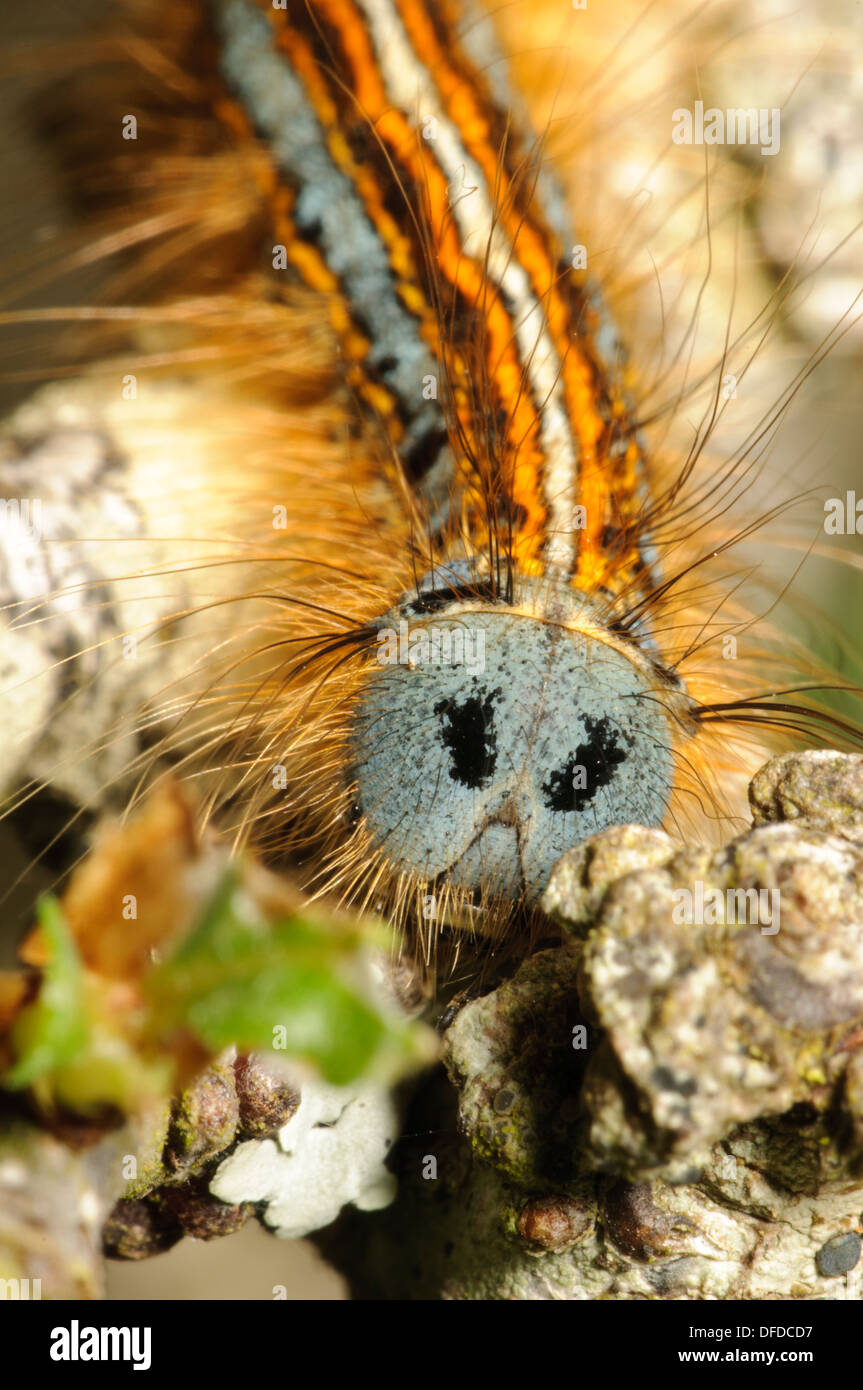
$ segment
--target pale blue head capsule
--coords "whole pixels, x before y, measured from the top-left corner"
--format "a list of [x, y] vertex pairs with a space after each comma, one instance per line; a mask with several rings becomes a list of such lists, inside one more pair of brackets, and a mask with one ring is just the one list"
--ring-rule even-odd
[[551, 867], [564, 851], [608, 825], [630, 822], [655, 825], [665, 817], [672, 788], [672, 727], [686, 702], [679, 685], [637, 648], [602, 631], [584, 597], [546, 582], [520, 580], [512, 605], [479, 598], [451, 575], [448, 590], [424, 583], [380, 621], [376, 664], [355, 711], [352, 734], [352, 767], [361, 817], [375, 848], [385, 853], [393, 868], [468, 893], [535, 902], [544, 890]]

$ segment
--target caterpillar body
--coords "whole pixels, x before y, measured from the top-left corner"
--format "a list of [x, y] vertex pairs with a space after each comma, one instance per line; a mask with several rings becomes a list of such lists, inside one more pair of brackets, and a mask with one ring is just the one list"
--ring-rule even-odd
[[[707, 466], [703, 448], [719, 410], [719, 366], [696, 444], [683, 457], [652, 440], [643, 379], [626, 353], [589, 262], [555, 155], [553, 123], [535, 131], [508, 76], [491, 17], [475, 0], [186, 0], [171, 12], [144, 7], [154, 35], [143, 49], [127, 46], [98, 116], [107, 131], [133, 119], [120, 232], [104, 235], [105, 255], [122, 242], [140, 258], [112, 287], [119, 304], [146, 285], [145, 304], [88, 314], [106, 330], [133, 321], [135, 341], [19, 415], [12, 433], [45, 450], [46, 431], [102, 500], [88, 537], [58, 481], [37, 568], [13, 592], [17, 633], [77, 607], [74, 653], [66, 629], [51, 669], [66, 668], [62, 705], [83, 705], [131, 632], [161, 680], [130, 722], [128, 687], [90, 747], [102, 787], [106, 748], [115, 759], [108, 779], [138, 791], [166, 767], [195, 779], [204, 816], [300, 871], [307, 886], [413, 925], [426, 950], [444, 927], [497, 936], [534, 916], [554, 861], [568, 848], [609, 825], [634, 822], [704, 835], [741, 811], [746, 777], [781, 740], [830, 726], [811, 696], [784, 693], [766, 642], [731, 671], [715, 655], [721, 637], [750, 630], [755, 619], [710, 567], [763, 519], [725, 520], [756, 474], [757, 448]], [[118, 576], [117, 544], [138, 540], [147, 510], [147, 560]], [[71, 758], [52, 750], [43, 777], [62, 786]], [[135, 111], [127, 70], [131, 52], [145, 83]], [[137, 388], [106, 404], [105, 373]], [[149, 137], [158, 152], [149, 167], [139, 150]], [[123, 473], [122, 505], [110, 489]]]

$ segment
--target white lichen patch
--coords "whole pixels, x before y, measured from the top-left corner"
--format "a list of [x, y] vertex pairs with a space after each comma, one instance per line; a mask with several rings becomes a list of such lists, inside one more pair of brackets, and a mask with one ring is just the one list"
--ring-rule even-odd
[[340, 1088], [317, 1082], [304, 1082], [300, 1108], [274, 1139], [244, 1142], [219, 1166], [210, 1184], [211, 1193], [225, 1202], [265, 1204], [265, 1222], [282, 1238], [296, 1238], [331, 1224], [345, 1205], [352, 1204], [363, 1210], [376, 1210], [388, 1205], [395, 1197], [395, 1181], [385, 1166], [385, 1157], [398, 1132], [398, 1116], [390, 1093], [386, 1088], [361, 1084]]

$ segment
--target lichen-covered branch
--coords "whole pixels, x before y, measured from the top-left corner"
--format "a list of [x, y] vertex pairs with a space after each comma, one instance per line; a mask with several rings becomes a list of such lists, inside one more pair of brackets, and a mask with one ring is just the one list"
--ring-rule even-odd
[[[553, 872], [543, 904], [562, 938], [518, 963], [495, 987], [474, 982], [439, 1018], [444, 1061], [408, 1083], [364, 1077], [337, 1086], [306, 1075], [298, 1089], [266, 1054], [228, 1050], [216, 1058], [177, 1096], [127, 1118], [126, 1126], [88, 1139], [18, 1118], [3, 1125], [0, 1178], [9, 1194], [0, 1241], [9, 1268], [22, 1278], [44, 1269], [51, 1293], [99, 1294], [98, 1235], [111, 1256], [142, 1259], [188, 1233], [209, 1238], [228, 1233], [254, 1213], [281, 1236], [311, 1233], [361, 1297], [503, 1299], [858, 1299], [863, 1205], [863, 758], [814, 752], [773, 759], [751, 786], [754, 826], [719, 850], [682, 845], [660, 831], [631, 826], [604, 831], [562, 857]], [[410, 1014], [419, 1006], [415, 979], [402, 969], [378, 987]], [[44, 1257], [46, 1231], [54, 1241], [54, 1273]], [[135, 1173], [117, 1177], [131, 1154]]]
[[350, 1214], [320, 1238], [323, 1249], [347, 1271], [361, 1297], [758, 1299], [857, 1298], [863, 1190], [863, 759], [824, 752], [776, 758], [754, 780], [751, 795], [755, 826], [719, 851], [681, 846], [660, 832], [627, 826], [603, 832], [562, 858], [553, 872], [544, 905], [565, 931], [563, 946], [536, 954], [493, 992], [465, 1004], [443, 1034], [451, 1094], [436, 1084], [417, 1099], [409, 1126], [423, 1138], [405, 1142], [397, 1153], [400, 1199], [387, 1212], [372, 1218]]

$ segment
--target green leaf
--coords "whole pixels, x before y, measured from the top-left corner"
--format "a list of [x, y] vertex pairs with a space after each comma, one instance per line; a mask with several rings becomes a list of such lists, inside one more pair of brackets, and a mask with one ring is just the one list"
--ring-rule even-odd
[[90, 1030], [84, 1006], [83, 979], [81, 960], [57, 899], [49, 895], [39, 899], [37, 911], [48, 954], [38, 996], [33, 1004], [24, 1009], [14, 1024], [10, 1036], [16, 1060], [3, 1078], [3, 1085], [9, 1089], [21, 1089], [78, 1057], [89, 1044]]
[[104, 983], [86, 973], [58, 902], [47, 896], [38, 905], [47, 958], [37, 999], [20, 1013], [9, 1034], [15, 1060], [1, 1083], [12, 1090], [32, 1087], [46, 1105], [60, 1104], [86, 1115], [109, 1105], [129, 1112], [149, 1097], [170, 1092], [177, 1039], [190, 1034], [212, 1055], [233, 1044], [308, 1062], [331, 1084], [344, 1085], [365, 1074], [391, 1080], [434, 1056], [433, 1034], [419, 1024], [407, 1023], [378, 1000], [370, 972], [369, 931], [320, 913], [298, 912], [274, 922], [267, 921], [233, 871], [224, 877], [195, 927], [166, 960], [152, 967], [141, 983], [143, 998], [133, 1017], [103, 1011]]
[[161, 1031], [184, 1026], [214, 1053], [233, 1043], [242, 1048], [268, 1049], [313, 1063], [329, 1083], [343, 1085], [374, 1069], [397, 1073], [430, 1054], [425, 1031], [388, 1014], [371, 992], [363, 934], [323, 915], [295, 914], [272, 923], [262, 921], [232, 874], [222, 881], [198, 924], [168, 959], [150, 971], [144, 986], [152, 1007], [154, 1025]]

